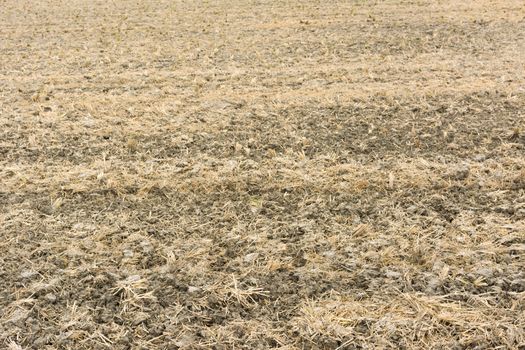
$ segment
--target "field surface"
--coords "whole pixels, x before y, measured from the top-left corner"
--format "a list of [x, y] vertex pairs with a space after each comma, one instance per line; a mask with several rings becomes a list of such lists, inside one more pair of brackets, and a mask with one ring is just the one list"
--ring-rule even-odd
[[0, 0], [0, 349], [525, 349], [525, 7], [523, 1], [182, 1], [150, 0], [58, 1]]

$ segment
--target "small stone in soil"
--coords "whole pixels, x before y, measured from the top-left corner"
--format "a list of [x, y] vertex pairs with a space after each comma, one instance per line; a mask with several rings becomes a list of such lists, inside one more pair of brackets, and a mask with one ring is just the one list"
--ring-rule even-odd
[[133, 325], [135, 326], [140, 324], [148, 320], [150, 317], [147, 313], [141, 312], [137, 312], [139, 313], [136, 313], [133, 319]]
[[45, 295], [45, 299], [51, 303], [55, 303], [57, 299], [57, 298], [53, 293], [49, 293]]
[[201, 288], [193, 286], [188, 286], [188, 290], [187, 288], [188, 293], [196, 293], [201, 291]]

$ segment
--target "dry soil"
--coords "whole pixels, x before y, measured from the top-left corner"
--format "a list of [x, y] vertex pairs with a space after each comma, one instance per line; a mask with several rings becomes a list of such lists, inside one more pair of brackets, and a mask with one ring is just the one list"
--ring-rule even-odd
[[525, 349], [525, 9], [523, 1], [256, 1], [0, 0], [0, 349], [514, 349]]

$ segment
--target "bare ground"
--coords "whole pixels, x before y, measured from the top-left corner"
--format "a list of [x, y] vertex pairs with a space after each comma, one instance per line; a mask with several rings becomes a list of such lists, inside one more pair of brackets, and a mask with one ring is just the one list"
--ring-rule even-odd
[[510, 349], [525, 348], [525, 8], [522, 1], [123, 1], [35, 1], [0, 0], [0, 348], [21, 349]]

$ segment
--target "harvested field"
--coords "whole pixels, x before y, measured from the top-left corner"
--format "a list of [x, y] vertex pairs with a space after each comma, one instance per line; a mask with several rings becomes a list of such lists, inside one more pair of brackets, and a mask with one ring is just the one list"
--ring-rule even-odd
[[254, 1], [116, 1], [0, 0], [0, 349], [525, 349], [525, 7], [523, 1]]

